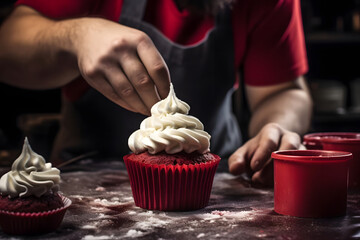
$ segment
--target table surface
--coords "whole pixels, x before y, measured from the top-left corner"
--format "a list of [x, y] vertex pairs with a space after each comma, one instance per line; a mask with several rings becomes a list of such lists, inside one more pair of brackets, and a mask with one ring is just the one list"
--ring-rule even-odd
[[[215, 176], [212, 192], [208, 206], [201, 210], [185, 212], [168, 212], [144, 210], [135, 206], [133, 200], [128, 177], [124, 164], [119, 161], [111, 161], [95, 162], [89, 158], [62, 170], [61, 192], [73, 201], [69, 208], [60, 227], [55, 232], [33, 237], [26, 237], [26, 239], [147, 239], [253, 239], [261, 238], [268, 239], [360, 239], [360, 192], [352, 192], [348, 194], [348, 202], [347, 215], [343, 217], [323, 219], [299, 218], [276, 214], [273, 210], [273, 189], [264, 189], [251, 187], [247, 181], [240, 177], [236, 177], [222, 171], [218, 171]], [[8, 236], [0, 231], [0, 238], [24, 239], [22, 236]]]

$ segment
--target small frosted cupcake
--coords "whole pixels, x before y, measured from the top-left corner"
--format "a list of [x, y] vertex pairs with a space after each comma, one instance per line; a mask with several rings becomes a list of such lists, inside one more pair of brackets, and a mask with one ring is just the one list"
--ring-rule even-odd
[[44, 233], [54, 231], [61, 223], [67, 208], [70, 206], [71, 202], [69, 199], [59, 194], [60, 171], [56, 168], [52, 167], [51, 163], [46, 163], [43, 157], [33, 152], [28, 142], [27, 137], [25, 139], [21, 155], [15, 160], [10, 171], [2, 176], [0, 180], [0, 224], [3, 231], [8, 234], [25, 235]]
[[134, 200], [136, 205], [142, 208], [154, 210], [175, 211], [185, 211], [199, 209], [205, 207], [209, 200], [214, 176], [221, 157], [209, 152], [210, 142], [210, 135], [203, 130], [203, 125], [197, 118], [187, 115], [190, 108], [188, 104], [178, 99], [176, 96], [172, 84], [167, 98], [156, 103], [151, 110], [152, 115], [144, 120], [140, 125], [140, 129], [134, 132], [129, 138], [129, 148], [134, 152], [124, 157], [125, 164], [129, 175]]

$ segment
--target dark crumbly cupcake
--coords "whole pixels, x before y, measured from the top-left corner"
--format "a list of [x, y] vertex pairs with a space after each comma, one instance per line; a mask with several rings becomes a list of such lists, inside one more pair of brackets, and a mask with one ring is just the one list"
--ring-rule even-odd
[[162, 152], [155, 154], [150, 154], [147, 152], [142, 152], [144, 153], [137, 154], [133, 154], [129, 155], [129, 159], [133, 160], [135, 162], [139, 162], [147, 164], [156, 165], [154, 164], [173, 165], [183, 165], [196, 164], [205, 163], [211, 161], [216, 161], [218, 157], [211, 153], [206, 153], [202, 154], [195, 152], [191, 153], [181, 152], [173, 154], [167, 154], [166, 152]]
[[152, 116], [144, 120], [141, 124], [140, 129], [133, 133], [129, 139], [129, 147], [134, 153], [124, 156], [124, 159], [129, 176], [134, 200], [136, 205], [142, 208], [155, 210], [174, 211], [188, 211], [202, 208], [207, 205], [209, 200], [214, 176], [221, 157], [209, 152], [210, 135], [204, 131], [202, 123], [196, 118], [188, 115], [189, 105], [177, 98], [171, 85], [169, 96], [163, 100], [154, 105], [151, 110]]
[[43, 157], [32, 151], [27, 139], [25, 139], [22, 153], [14, 162], [10, 171], [2, 176], [0, 180], [0, 224], [3, 231], [8, 234], [25, 235], [29, 235], [50, 232], [55, 230], [61, 223], [67, 208], [70, 206], [71, 202], [69, 199], [59, 194], [60, 171], [52, 167], [51, 163], [46, 163]]

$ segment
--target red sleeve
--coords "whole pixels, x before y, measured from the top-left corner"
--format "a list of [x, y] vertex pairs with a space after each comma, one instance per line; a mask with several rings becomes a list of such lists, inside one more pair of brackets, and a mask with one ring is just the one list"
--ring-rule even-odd
[[117, 21], [120, 15], [123, 0], [107, 0], [105, 1], [99, 0], [40, 0], [16, 0], [15, 6], [21, 5], [25, 5], [32, 8], [36, 10], [45, 16], [51, 18], [55, 19], [76, 18], [76, 17], [93, 16], [102, 17], [110, 20]]
[[308, 69], [308, 67], [300, 7], [300, 0], [266, 0], [262, 1], [250, 1], [253, 9], [248, 17], [247, 39], [246, 49], [243, 61], [244, 73], [244, 80], [246, 84], [256, 86], [263, 86], [275, 84], [293, 80], [297, 77], [306, 73]]
[[[15, 6], [21, 5], [25, 5], [34, 9], [49, 18], [56, 19], [76, 18], [77, 17], [91, 16], [102, 17], [106, 19], [114, 21], [118, 21], [122, 7], [123, 0], [108, 0], [104, 1], [100, 0], [34, 0], [17, 0]], [[62, 88], [62, 92], [65, 97], [66, 98], [71, 101], [74, 101], [81, 97], [89, 88], [89, 86], [82, 77], [78, 77], [78, 78], [68, 84]]]
[[75, 0], [77, 1], [69, 0], [56, 0], [52, 1], [44, 0], [18, 0], [15, 4], [15, 6], [21, 5], [25, 5], [32, 8], [36, 10], [45, 16], [51, 18], [56, 19], [60, 19], [74, 17], [78, 17], [83, 16], [90, 12], [90, 10], [96, 1], [97, 0]]

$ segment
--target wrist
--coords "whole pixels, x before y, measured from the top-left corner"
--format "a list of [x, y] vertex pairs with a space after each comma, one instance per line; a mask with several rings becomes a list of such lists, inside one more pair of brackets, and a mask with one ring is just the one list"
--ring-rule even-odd
[[56, 22], [54, 24], [52, 32], [53, 36], [55, 36], [55, 41], [57, 41], [57, 44], [59, 48], [59, 51], [61, 51], [73, 56], [77, 56], [78, 51], [78, 47], [80, 46], [82, 31], [81, 26], [81, 19], [72, 19], [70, 20], [64, 20]]

